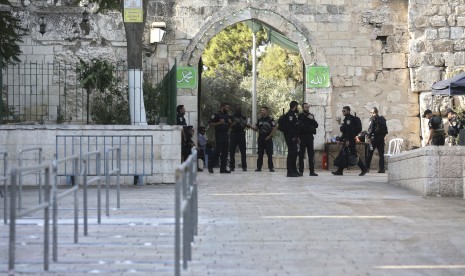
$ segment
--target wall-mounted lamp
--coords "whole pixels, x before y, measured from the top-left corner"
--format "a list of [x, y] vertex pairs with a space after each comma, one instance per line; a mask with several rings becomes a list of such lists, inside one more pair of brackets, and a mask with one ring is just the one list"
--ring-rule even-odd
[[39, 32], [42, 34], [40, 35], [44, 35], [46, 32], [46, 25], [44, 17], [43, 16], [39, 18]]
[[166, 32], [165, 30], [166, 28], [166, 23], [164, 22], [154, 22], [151, 24], [150, 35], [150, 43], [157, 43], [162, 42], [164, 36]]
[[82, 22], [87, 23], [89, 20], [89, 11], [88, 13], [87, 8], [86, 6], [82, 14]]

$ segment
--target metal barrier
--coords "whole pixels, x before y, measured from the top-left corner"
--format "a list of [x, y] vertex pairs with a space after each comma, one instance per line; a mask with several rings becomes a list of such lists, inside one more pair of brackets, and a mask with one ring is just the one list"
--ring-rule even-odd
[[52, 233], [53, 237], [53, 260], [57, 262], [58, 228], [58, 200], [65, 197], [69, 194], [74, 193], [74, 243], [78, 243], [78, 197], [79, 183], [78, 179], [76, 179], [73, 187], [61, 193], [58, 193], [57, 177], [56, 173], [58, 169], [58, 165], [61, 163], [67, 163], [68, 161], [72, 161], [74, 175], [78, 175], [79, 166], [80, 160], [78, 155], [74, 155], [69, 157], [52, 161], [52, 172], [54, 176], [53, 178], [54, 180], [52, 186], [52, 195], [53, 217], [53, 229]]
[[[273, 136], [273, 153], [279, 155], [287, 155], [287, 147], [283, 133], [280, 131], [276, 131], [274, 135]], [[255, 134], [255, 139], [257, 139], [259, 133], [255, 133], [252, 129], [247, 129], [245, 130], [246, 134], [246, 147], [247, 153], [251, 153], [256, 154], [257, 150], [258, 150], [257, 141], [254, 141], [254, 132]]]
[[[13, 168], [10, 172], [11, 185], [10, 186], [10, 217], [9, 240], [9, 263], [8, 265], [9, 275], [14, 275], [15, 261], [16, 224], [16, 220], [24, 216], [35, 212], [44, 209], [44, 248], [43, 252], [44, 258], [44, 270], [48, 270], [49, 266], [49, 220], [50, 198], [50, 176], [51, 170], [49, 165], [42, 165], [27, 167]], [[23, 211], [17, 210], [16, 202], [17, 184], [18, 176], [24, 172], [37, 172], [41, 173], [44, 172], [46, 192], [44, 202]]]
[[0, 192], [1, 197], [4, 198], [4, 224], [7, 224], [7, 220], [8, 210], [7, 212], [8, 206], [8, 191], [7, 182], [8, 178], [7, 175], [8, 165], [7, 161], [8, 153], [5, 151], [0, 151], [0, 155], [3, 155], [3, 175], [0, 176], [0, 181], [3, 181], [4, 183], [4, 193]]
[[[117, 184], [116, 182], [117, 190], [117, 207], [119, 210], [120, 206], [120, 183], [121, 161], [121, 152], [120, 148], [116, 147], [112, 147], [114, 148], [110, 148], [105, 151], [105, 179], [106, 193], [106, 216], [109, 216], [109, 192], [110, 180], [110, 176], [115, 174], [116, 172], [117, 178]], [[114, 167], [115, 159], [113, 158], [114, 156], [114, 151], [116, 151], [116, 164], [117, 168], [115, 170]], [[111, 162], [111, 168], [112, 170], [110, 172], [110, 152], [112, 157]]]
[[[40, 165], [42, 162], [42, 148], [40, 147], [32, 147], [25, 149], [21, 149], [19, 153], [19, 166], [20, 168], [24, 166], [24, 158], [23, 153], [37, 151], [38, 153], [38, 164]], [[19, 175], [19, 179], [18, 208], [20, 211], [22, 208], [22, 191], [23, 175], [21, 172]], [[42, 181], [40, 175], [39, 176], [39, 203], [42, 203], [43, 195]]]
[[197, 235], [198, 217], [197, 176], [197, 150], [193, 147], [192, 153], [185, 162], [180, 165], [176, 170], [175, 179], [175, 274], [176, 276], [180, 275], [181, 240], [181, 216], [182, 218], [182, 246], [183, 268], [187, 270], [187, 261], [192, 260], [191, 251], [192, 251], [191, 244], [194, 240], [194, 235]]
[[[88, 234], [88, 210], [87, 191], [88, 185], [94, 182], [97, 182], [97, 188], [98, 186], [97, 195], [97, 216], [98, 224], [101, 224], [101, 177], [102, 179], [101, 172], [101, 151], [94, 151], [88, 153], [84, 155], [84, 157], [81, 161], [83, 166], [81, 166], [82, 168], [81, 174], [83, 178], [83, 205], [84, 227], [84, 235], [87, 236]], [[96, 169], [96, 177], [92, 178], [88, 181], [88, 172], [91, 170], [88, 168], [89, 162], [89, 158], [95, 155]]]
[[[143, 176], [153, 175], [154, 171], [154, 160], [153, 135], [56, 135], [56, 158], [62, 158], [71, 155], [78, 154], [83, 160], [83, 154], [91, 151], [101, 149], [104, 153], [108, 148], [119, 147], [121, 152], [121, 159], [124, 163], [121, 168], [120, 175], [125, 176], [134, 176], [134, 184], [139, 184], [142, 180]], [[64, 169], [59, 171], [59, 175], [70, 176], [66, 166]]]

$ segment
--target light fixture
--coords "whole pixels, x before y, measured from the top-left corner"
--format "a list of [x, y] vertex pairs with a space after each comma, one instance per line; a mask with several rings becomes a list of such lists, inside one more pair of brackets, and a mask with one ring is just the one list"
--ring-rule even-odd
[[158, 43], [163, 41], [164, 36], [166, 32], [165, 30], [166, 28], [166, 23], [164, 22], [154, 22], [151, 24], [150, 37], [150, 43]]
[[46, 32], [46, 26], [44, 17], [43, 16], [39, 18], [39, 32], [42, 34], [40, 35], [44, 35]]
[[89, 11], [88, 13], [87, 8], [85, 8], [82, 14], [82, 22], [87, 23], [89, 20]]

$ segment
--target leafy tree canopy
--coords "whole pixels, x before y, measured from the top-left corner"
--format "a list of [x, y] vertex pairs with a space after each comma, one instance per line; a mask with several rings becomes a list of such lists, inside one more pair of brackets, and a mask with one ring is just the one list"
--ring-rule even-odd
[[[252, 31], [245, 23], [241, 22], [230, 26], [220, 32], [209, 41], [205, 50], [202, 56], [203, 63], [208, 69], [204, 71], [204, 75], [208, 77], [215, 75], [215, 70], [223, 65], [227, 64], [231, 65], [231, 69], [244, 75], [250, 75], [252, 67], [252, 48], [253, 40]], [[257, 41], [257, 45], [263, 44], [267, 34], [262, 30], [256, 34]]]
[[99, 8], [98, 8], [97, 12], [114, 11], [121, 11], [122, 9], [122, 1], [120, 0], [88, 0], [89, 3], [97, 4]]
[[276, 80], [280, 80], [282, 79], [294, 82], [296, 86], [298, 85], [302, 85], [303, 81], [303, 62], [301, 56], [297, 53], [292, 52], [277, 45], [272, 44], [268, 46], [261, 59], [258, 68], [260, 78], [261, 77], [268, 78]]
[[20, 62], [19, 56], [22, 52], [19, 46], [19, 43], [23, 42], [22, 37], [27, 33], [27, 29], [21, 26], [21, 21], [13, 15], [11, 11], [12, 5], [8, 0], [0, 0], [0, 52], [1, 64], [3, 68], [12, 63]]

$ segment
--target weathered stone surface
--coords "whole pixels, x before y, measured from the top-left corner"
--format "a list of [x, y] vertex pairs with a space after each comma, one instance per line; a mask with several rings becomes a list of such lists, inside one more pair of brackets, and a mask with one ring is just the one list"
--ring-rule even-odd
[[406, 66], [406, 55], [403, 53], [389, 53], [391, 54], [385, 53], [387, 54], [383, 54], [383, 68], [390, 69], [405, 68]]

